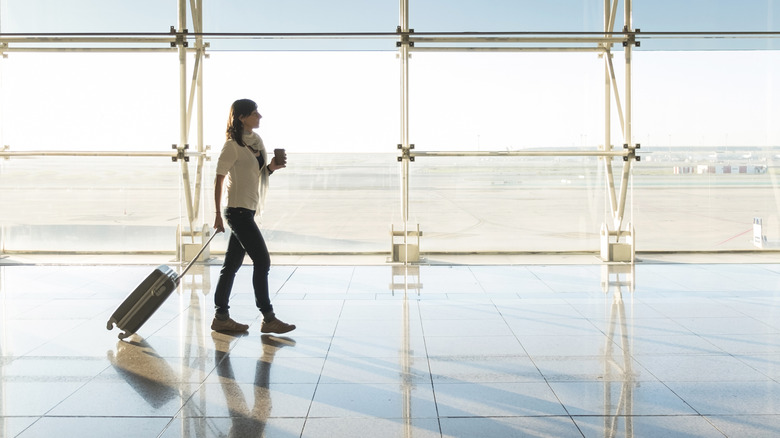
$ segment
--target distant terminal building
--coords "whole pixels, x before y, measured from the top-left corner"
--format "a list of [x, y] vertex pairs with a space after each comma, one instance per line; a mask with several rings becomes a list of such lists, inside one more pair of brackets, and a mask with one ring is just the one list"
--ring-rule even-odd
[[696, 172], [696, 170], [695, 166], [675, 166], [674, 169], [674, 174], [692, 174]]
[[764, 165], [744, 165], [704, 164], [703, 165], [689, 166], [674, 166], [674, 174], [748, 174], [765, 174], [768, 168]]

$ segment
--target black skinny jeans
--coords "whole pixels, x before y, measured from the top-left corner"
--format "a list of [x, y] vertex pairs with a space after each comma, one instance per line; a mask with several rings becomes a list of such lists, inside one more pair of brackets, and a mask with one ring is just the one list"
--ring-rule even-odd
[[271, 264], [270, 256], [265, 242], [259, 228], [254, 219], [255, 211], [242, 208], [230, 207], [225, 210], [225, 216], [228, 225], [231, 229], [231, 234], [223, 265], [220, 274], [215, 293], [215, 301], [216, 313], [223, 314], [228, 314], [230, 296], [235, 276], [238, 270], [242, 265], [244, 257], [247, 253], [253, 262], [254, 268], [252, 281], [254, 290], [256, 306], [264, 314], [273, 313], [273, 308], [270, 302], [268, 283], [268, 276]]

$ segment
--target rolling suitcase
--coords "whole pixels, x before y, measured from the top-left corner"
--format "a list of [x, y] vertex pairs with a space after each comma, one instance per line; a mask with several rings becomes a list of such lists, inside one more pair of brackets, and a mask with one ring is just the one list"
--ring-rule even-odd
[[187, 265], [180, 275], [166, 265], [159, 266], [120, 304], [107, 323], [107, 329], [112, 330], [114, 326], [125, 331], [118, 335], [119, 339], [124, 339], [137, 331], [149, 318], [178, 286], [181, 279], [195, 262], [216, 235], [215, 232]]

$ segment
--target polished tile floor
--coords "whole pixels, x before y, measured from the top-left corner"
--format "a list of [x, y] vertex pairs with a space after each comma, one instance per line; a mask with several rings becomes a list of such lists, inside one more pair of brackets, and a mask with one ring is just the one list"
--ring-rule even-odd
[[137, 334], [122, 342], [105, 324], [116, 306], [154, 267], [147, 265], [0, 265], [0, 437], [249, 437], [780, 437], [780, 263], [640, 263], [632, 266], [599, 264], [435, 265], [405, 268], [387, 265], [322, 266], [274, 265], [271, 280], [277, 314], [299, 328], [284, 336], [262, 335], [249, 291], [251, 268], [240, 270], [232, 311], [234, 318], [251, 324], [250, 333], [236, 337], [210, 332], [212, 293], [219, 266], [199, 266], [184, 278], [181, 287]]

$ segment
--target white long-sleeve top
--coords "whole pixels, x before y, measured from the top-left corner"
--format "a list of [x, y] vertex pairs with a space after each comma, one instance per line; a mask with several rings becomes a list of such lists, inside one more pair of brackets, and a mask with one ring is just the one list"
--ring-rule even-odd
[[[227, 207], [239, 207], [256, 211], [257, 216], [261, 214], [268, 185], [267, 152], [260, 136], [253, 132], [249, 134], [244, 134], [243, 141], [249, 147], [242, 147], [234, 140], [225, 141], [217, 162], [216, 175], [226, 175]], [[262, 169], [258, 164], [258, 159], [253, 151], [259, 151], [263, 159]]]

